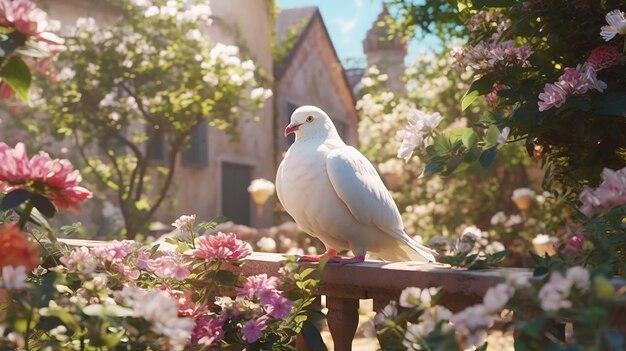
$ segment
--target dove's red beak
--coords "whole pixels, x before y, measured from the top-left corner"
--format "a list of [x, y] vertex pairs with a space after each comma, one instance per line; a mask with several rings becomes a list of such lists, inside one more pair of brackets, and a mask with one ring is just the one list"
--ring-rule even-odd
[[290, 134], [296, 132], [294, 131], [298, 130], [301, 125], [302, 124], [289, 124], [285, 129], [284, 131], [284, 135], [285, 137]]

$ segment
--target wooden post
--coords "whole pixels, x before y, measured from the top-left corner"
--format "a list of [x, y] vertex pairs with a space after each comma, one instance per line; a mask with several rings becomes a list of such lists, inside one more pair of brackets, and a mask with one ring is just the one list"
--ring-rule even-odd
[[327, 317], [328, 326], [334, 342], [334, 349], [338, 351], [352, 351], [352, 343], [358, 324], [359, 318], [358, 314], [359, 300], [355, 299], [332, 297], [327, 296], [327, 300], [326, 301], [328, 310]]

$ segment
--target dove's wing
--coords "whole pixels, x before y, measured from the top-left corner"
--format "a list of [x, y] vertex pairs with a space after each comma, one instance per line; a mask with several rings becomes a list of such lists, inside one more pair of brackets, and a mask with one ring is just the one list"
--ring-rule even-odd
[[418, 244], [405, 233], [401, 216], [393, 199], [374, 167], [365, 156], [353, 147], [342, 147], [329, 152], [326, 163], [327, 172], [333, 187], [338, 196], [346, 205], [357, 220], [363, 224], [376, 226], [384, 232], [415, 250], [427, 259], [435, 262], [435, 260], [429, 249]]
[[363, 224], [374, 225], [385, 231], [403, 230], [403, 225], [401, 217], [393, 199], [372, 164], [359, 151], [352, 147], [342, 147], [329, 152], [326, 163], [328, 175], [336, 193], [347, 206], [356, 219]]

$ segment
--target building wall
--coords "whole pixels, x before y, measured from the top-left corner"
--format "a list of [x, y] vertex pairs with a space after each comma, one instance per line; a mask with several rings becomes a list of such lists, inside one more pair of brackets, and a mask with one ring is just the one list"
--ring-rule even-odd
[[[342, 123], [346, 124], [345, 142], [356, 146], [358, 142], [357, 115], [350, 89], [345, 82], [341, 65], [334, 52], [319, 16], [314, 16], [309, 30], [305, 32], [300, 44], [292, 55], [289, 62], [277, 84], [277, 106], [278, 120], [277, 133], [280, 137], [290, 118], [289, 103], [297, 106], [306, 105], [314, 105], [320, 107], [334, 120], [335, 124]], [[279, 159], [288, 146], [286, 138], [280, 138], [278, 145], [281, 152], [277, 155]]]

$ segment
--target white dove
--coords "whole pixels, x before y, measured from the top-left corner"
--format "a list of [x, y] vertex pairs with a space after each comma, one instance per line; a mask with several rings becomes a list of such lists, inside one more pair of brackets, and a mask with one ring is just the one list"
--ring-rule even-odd
[[[375, 169], [368, 159], [357, 150], [343, 142], [331, 120], [325, 112], [314, 106], [302, 106], [293, 112], [284, 136], [295, 132], [295, 141], [288, 150], [277, 171], [276, 182], [277, 195], [283, 206], [305, 232], [321, 240], [327, 249], [321, 256], [303, 256], [299, 260], [315, 262], [329, 256], [332, 262], [349, 263], [363, 262], [368, 250], [382, 259], [390, 261], [435, 261], [432, 251], [414, 241], [405, 233], [401, 217], [396, 205]], [[350, 249], [355, 256], [350, 258], [337, 257], [338, 250]]]

